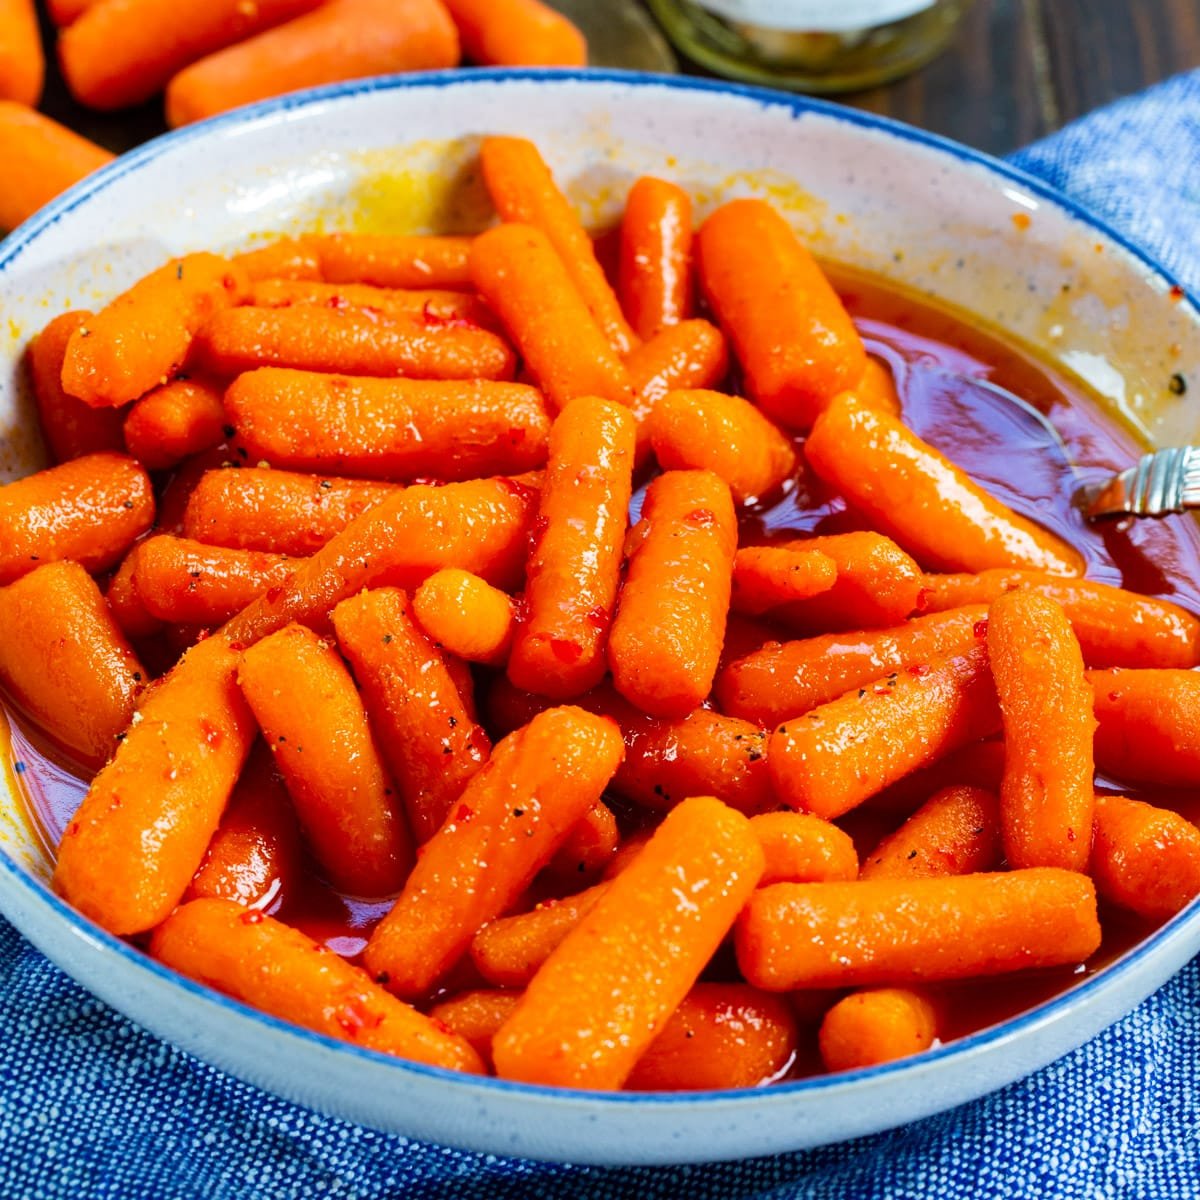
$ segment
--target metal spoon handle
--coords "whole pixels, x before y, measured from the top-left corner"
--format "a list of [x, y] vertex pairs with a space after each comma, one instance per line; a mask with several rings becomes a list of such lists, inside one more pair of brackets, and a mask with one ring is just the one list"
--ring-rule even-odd
[[1087, 497], [1084, 507], [1088, 519], [1125, 514], [1140, 516], [1158, 516], [1200, 508], [1200, 447], [1186, 446], [1160, 450], [1143, 456], [1136, 465], [1118, 474]]

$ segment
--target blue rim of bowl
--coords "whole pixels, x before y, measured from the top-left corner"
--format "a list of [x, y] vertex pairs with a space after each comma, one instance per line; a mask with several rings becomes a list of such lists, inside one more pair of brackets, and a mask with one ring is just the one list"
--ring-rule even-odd
[[[1029, 1029], [1054, 1023], [1090, 996], [1130, 976], [1147, 957], [1166, 952], [1200, 921], [1200, 898], [1110, 964], [1051, 999], [1002, 1022], [904, 1060], [856, 1070], [747, 1089], [684, 1093], [660, 1092], [631, 1093], [560, 1089], [462, 1073], [405, 1060], [334, 1039], [272, 1016], [178, 974], [86, 919], [0, 848], [0, 868], [38, 903], [48, 906], [74, 932], [163, 983], [208, 1004], [323, 1050], [349, 1054], [405, 1075], [415, 1075], [471, 1089], [624, 1107], [648, 1104], [693, 1105], [774, 1103], [927, 1069], [945, 1060], [963, 1058], [1008, 1042]], [[380, 77], [312, 89], [260, 102], [163, 135], [124, 155], [64, 193], [0, 241], [0, 277], [34, 239], [112, 183], [165, 152], [210, 134], [236, 129], [277, 114], [370, 93], [498, 82], [612, 84], [734, 95], [765, 107], [789, 109], [797, 118], [809, 112], [928, 147], [1002, 177], [1049, 202], [1109, 239], [1170, 287], [1181, 288], [1195, 308], [1197, 299], [1151, 256], [1091, 212], [1040, 179], [987, 154], [893, 120], [815, 99], [714, 80], [601, 69], [475, 69]]]

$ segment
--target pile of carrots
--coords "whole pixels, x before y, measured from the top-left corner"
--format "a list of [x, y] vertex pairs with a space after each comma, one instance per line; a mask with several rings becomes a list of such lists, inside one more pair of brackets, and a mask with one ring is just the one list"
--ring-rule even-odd
[[[581, 32], [568, 19], [539, 0], [46, 0], [50, 17], [59, 30], [57, 58], [69, 90], [81, 104], [106, 112], [142, 104], [164, 91], [167, 122], [175, 128], [247, 104], [303, 88], [390, 73], [452, 68], [464, 61], [493, 66], [579, 67], [587, 65], [587, 45]], [[0, 185], [0, 233], [13, 228], [62, 191], [106, 163], [111, 154], [36, 111], [41, 98], [46, 64], [33, 0], [0, 0], [0, 159], [6, 166]]]
[[[501, 223], [474, 237], [307, 235], [227, 257], [199, 252], [170, 261], [97, 311], [62, 314], [34, 340], [28, 355], [43, 431], [57, 465], [0, 489], [0, 675], [6, 694], [78, 761], [99, 768], [60, 845], [53, 883], [82, 914], [194, 979], [333, 1038], [438, 1066], [563, 1087], [701, 1089], [753, 1086], [783, 1076], [814, 1025], [824, 1067], [842, 1071], [927, 1049], [944, 1026], [944, 982], [1087, 962], [1102, 942], [1096, 898], [1158, 922], [1200, 894], [1200, 831], [1173, 810], [1094, 790], [1096, 768], [1135, 785], [1200, 783], [1200, 620], [1174, 604], [1086, 580], [1078, 551], [996, 500], [906, 426], [889, 373], [868, 355], [838, 296], [787, 222], [762, 199], [732, 200], [694, 229], [689, 196], [672, 183], [644, 177], [629, 192], [615, 269], [608, 273], [535, 146], [520, 138], [487, 137], [481, 167]], [[343, 960], [286, 923], [286, 894], [305, 868], [352, 896], [394, 898], [357, 961]], [[803, 462], [852, 506], [861, 531], [756, 544], [740, 538], [739, 514], [788, 488]], [[889, 834], [862, 854], [840, 821], [865, 808], [892, 815]], [[742, 394], [725, 390], [736, 359]]]

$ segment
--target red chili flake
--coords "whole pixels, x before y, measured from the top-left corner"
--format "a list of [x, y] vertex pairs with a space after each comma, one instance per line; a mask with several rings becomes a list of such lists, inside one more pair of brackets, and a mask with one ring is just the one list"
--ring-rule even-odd
[[916, 611], [923, 612], [928, 608], [932, 594], [932, 590], [928, 588], [923, 587], [919, 589], [916, 600]]
[[449, 1026], [439, 1018], [430, 1016], [429, 1020], [437, 1031], [442, 1034], [451, 1035], [453, 1032]]
[[1075, 830], [1072, 828], [1068, 827], [1067, 832], [1067, 840], [1070, 842], [1074, 842], [1077, 837]]
[[610, 620], [610, 614], [608, 609], [602, 605], [596, 605], [583, 614], [585, 620], [601, 630], [607, 628]]
[[460, 805], [455, 814], [454, 819], [457, 822], [466, 823], [470, 822], [474, 814], [472, 809], [464, 803]]
[[1183, 300], [1186, 294], [1184, 288], [1179, 285], [1172, 285], [1169, 291], [1169, 298], [1172, 303], [1178, 303]]
[[328, 307], [337, 310], [344, 310], [351, 307], [350, 303], [346, 297], [340, 294], [336, 294], [329, 297], [326, 303]]
[[74, 837], [80, 832], [80, 823], [77, 821], [73, 821], [68, 826], [66, 830], [66, 836]]
[[716, 516], [711, 510], [702, 508], [694, 510], [686, 515], [682, 518], [684, 522], [705, 527], [710, 526], [715, 524], [717, 520]]
[[444, 315], [434, 312], [431, 307], [432, 301], [426, 301], [423, 307], [421, 315], [426, 326], [432, 328], [462, 328], [475, 329], [480, 327], [475, 323], [457, 314]]
[[987, 619], [983, 619], [974, 623], [973, 628], [973, 634], [975, 638], [982, 639], [986, 637], [988, 632], [988, 623]]
[[509, 477], [500, 477], [494, 482], [504, 487], [514, 495], [526, 501], [536, 496], [538, 490], [517, 479]]
[[1108, 697], [1110, 702], [1115, 703], [1119, 701], [1119, 693], [1115, 691], [1110, 692]]
[[250, 925], [256, 925], [262, 923], [265, 918], [263, 913], [255, 909], [249, 909], [240, 914], [239, 919], [243, 924]]
[[583, 652], [583, 648], [577, 643], [565, 639], [553, 638], [550, 642], [550, 647], [554, 657], [564, 664], [573, 664], [579, 660]]
[[930, 666], [927, 664], [915, 664], [909, 667], [909, 673], [917, 677], [922, 677], [926, 675], [930, 672]]
[[273, 604], [283, 595], [284, 589], [281, 585], [277, 585], [268, 589], [265, 596], [267, 603]]

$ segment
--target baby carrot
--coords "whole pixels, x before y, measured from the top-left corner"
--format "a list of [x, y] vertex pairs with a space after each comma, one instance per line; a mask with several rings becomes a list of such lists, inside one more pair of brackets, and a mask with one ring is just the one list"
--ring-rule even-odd
[[919, 603], [920, 611], [935, 612], [970, 604], [987, 604], [1006, 592], [1020, 587], [1031, 589], [1061, 605], [1071, 623], [1088, 666], [1096, 668], [1118, 667], [1141, 668], [1185, 668], [1200, 664], [1200, 619], [1170, 602], [1084, 579], [1067, 579], [1041, 573], [996, 568], [976, 574], [935, 574], [925, 576]]
[[863, 374], [854, 386], [848, 389], [857, 403], [866, 407], [873, 408], [899, 418], [902, 408], [891, 370], [875, 358], [868, 356]]
[[45, 72], [45, 63], [33, 0], [0, 0], [0, 100], [12, 101], [35, 109], [41, 99]]
[[398, 484], [295, 473], [276, 469], [243, 468], [206, 470], [189, 495], [183, 517], [183, 532], [187, 537], [211, 545], [304, 557], [316, 552], [357, 517], [380, 504], [398, 490]]
[[779, 726], [768, 741], [768, 763], [776, 794], [783, 803], [834, 820], [906, 774], [998, 729], [1000, 721], [985, 645], [932, 661], [922, 675], [894, 673], [843, 695]]
[[506, 661], [511, 645], [515, 619], [513, 602], [505, 593], [466, 571], [450, 568], [436, 573], [424, 581], [412, 594], [412, 612], [427, 636], [448, 652], [468, 661], [499, 667]]
[[604, 871], [613, 859], [620, 845], [620, 834], [615, 815], [603, 801], [597, 801], [572, 829], [545, 869], [551, 884], [568, 887], [577, 886]]
[[586, 66], [588, 61], [587, 44], [581, 31], [562, 14], [538, 0], [445, 0], [446, 7], [457, 26], [465, 56], [476, 64], [502, 66]]
[[784, 219], [765, 201], [744, 198], [721, 205], [701, 226], [697, 240], [699, 275], [708, 302], [731, 341], [744, 371], [749, 395], [771, 419], [790, 429], [807, 430], [830, 399], [860, 379], [867, 361], [865, 351], [849, 317], [821, 269]]
[[331, 616], [342, 652], [348, 658], [363, 694], [373, 725], [407, 810], [408, 822], [418, 844], [425, 842], [437, 832], [466, 786], [488, 759], [491, 745], [485, 733], [470, 717], [441, 653], [415, 623], [405, 594], [397, 589], [367, 590], [337, 605]]
[[350, 233], [307, 236], [303, 244], [317, 252], [321, 278], [335, 284], [363, 284], [389, 288], [410, 288], [465, 289], [472, 285], [469, 261], [474, 239], [463, 236], [415, 236]]
[[618, 355], [627, 353], [639, 341], [626, 319], [615, 294], [597, 260], [592, 242], [554, 179], [535, 144], [519, 137], [485, 137], [480, 148], [480, 161], [486, 186], [503, 221], [533, 227], [543, 232], [600, 330]]
[[[155, 530], [160, 533], [182, 534], [185, 511], [192, 492], [208, 471], [228, 468], [245, 459], [246, 455], [227, 445], [223, 444], [192, 456], [180, 463], [171, 473], [161, 493]], [[224, 433], [229, 434], [229, 427], [225, 428]]]
[[632, 405], [640, 423], [644, 422], [655, 405], [671, 391], [716, 388], [728, 373], [729, 362], [726, 341], [719, 329], [704, 319], [690, 319], [665, 328], [653, 338], [636, 347], [625, 359], [625, 365], [636, 394]]
[[176, 259], [148, 275], [111, 302], [69, 338], [61, 382], [66, 392], [94, 406], [118, 406], [134, 400], [173, 377], [182, 365], [197, 332], [218, 311], [241, 300], [249, 284], [242, 272], [226, 259], [201, 252]]
[[507, 1018], [520, 1000], [520, 992], [481, 988], [459, 993], [433, 1006], [429, 1011], [430, 1018], [439, 1022], [469, 1043], [490, 1071], [492, 1070], [492, 1040], [495, 1033]]
[[811, 814], [792, 812], [768, 812], [751, 817], [751, 826], [763, 849], [766, 865], [758, 886], [765, 886], [777, 882], [818, 882], [856, 879], [858, 875], [858, 858], [852, 839], [835, 825]]
[[755, 892], [739, 920], [735, 938], [739, 967], [750, 984], [772, 991], [806, 988], [873, 986], [968, 978], [1085, 961], [1100, 946], [1094, 884], [1085, 876], [1055, 867], [951, 877], [801, 884], [779, 883]]
[[113, 751], [118, 735], [126, 728], [149, 677], [116, 625], [94, 580], [75, 562], [47, 563], [0, 591], [0, 680], [11, 698], [55, 740], [92, 766], [104, 762]]
[[616, 600], [630, 497], [636, 435], [635, 420], [627, 408], [598, 398], [580, 397], [561, 411], [550, 432], [548, 460], [526, 573], [525, 605], [506, 670], [515, 686], [560, 700], [575, 697], [597, 684], [606, 672], [605, 648]]
[[1093, 806], [1093, 740], [1095, 728], [1092, 689], [1085, 679], [1080, 647], [1062, 608], [1046, 597], [1025, 589], [1001, 595], [989, 609], [987, 645], [1002, 715], [1006, 750], [1005, 768], [1000, 791], [1002, 836], [1006, 858], [1013, 867], [1057, 866], [1073, 870], [1086, 870], [1091, 841]]
[[42, 563], [66, 559], [76, 560], [90, 572], [99, 572], [116, 563], [130, 547], [154, 522], [155, 505], [150, 482], [144, 471], [128, 457], [110, 453], [91, 454], [36, 473], [0, 487], [0, 585], [11, 583]]
[[682, 717], [700, 705], [711, 689], [724, 637], [737, 535], [736, 522], [728, 486], [710, 471], [672, 471], [655, 478], [647, 490], [640, 520], [631, 532], [627, 573], [609, 643], [609, 661], [616, 690], [637, 706], [654, 715]]
[[1101, 896], [1150, 920], [1166, 920], [1187, 906], [1200, 892], [1200, 830], [1177, 813], [1121, 796], [1097, 796], [1090, 872]]
[[172, 968], [270, 1014], [338, 1040], [429, 1065], [472, 1073], [482, 1073], [482, 1062], [464, 1039], [385, 992], [362, 970], [281, 922], [222, 899], [197, 899], [181, 907], [154, 933], [150, 953]]
[[339, 311], [350, 309], [384, 314], [392, 318], [405, 318], [423, 323], [431, 328], [477, 326], [494, 330], [497, 325], [495, 315], [479, 297], [467, 292], [442, 289], [422, 289], [386, 288], [365, 284], [316, 282], [307, 280], [268, 278], [251, 283], [249, 303], [259, 308], [322, 307]]
[[1002, 566], [1027, 568], [1065, 576], [1081, 576], [1085, 562], [1075, 549], [991, 496], [942, 454], [916, 436], [897, 417], [862, 406], [851, 397], [840, 396], [820, 416], [805, 445], [806, 459], [819, 476], [925, 565], [934, 569], [979, 571]]
[[739, 397], [702, 389], [672, 391], [656, 402], [647, 418], [648, 435], [657, 460], [663, 469], [708, 468], [728, 482], [735, 500], [742, 503], [771, 495], [794, 471], [797, 459], [791, 442], [753, 406]]
[[[180, 378], [156, 388], [134, 403], [124, 421], [124, 440], [130, 454], [151, 470], [166, 469], [193, 455], [221, 444], [224, 439], [225, 420], [222, 388], [214, 382], [203, 378]], [[106, 410], [91, 410], [103, 415]]]
[[472, 380], [442, 381], [361, 378], [267, 367], [247, 372], [233, 381], [225, 395], [225, 412], [252, 459], [284, 468], [378, 478], [430, 477], [445, 480], [467, 479], [535, 468], [545, 463], [550, 423], [538, 391], [525, 385]]
[[308, 87], [394, 72], [448, 68], [459, 64], [458, 36], [444, 7], [433, 0], [329, 0], [320, 7], [193, 63], [173, 77], [166, 92], [166, 116], [173, 128], [243, 105]]
[[1097, 722], [1094, 743], [1095, 764], [1103, 772], [1122, 779], [1189, 788], [1200, 784], [1200, 675], [1193, 671], [1161, 669], [1089, 671], [1086, 677], [1094, 692], [1094, 712]]
[[253, 718], [235, 682], [238, 653], [219, 635], [195, 645], [163, 681], [148, 693], [114, 756], [94, 779], [59, 848], [53, 883], [61, 894], [84, 915], [118, 936], [146, 931], [166, 919], [189, 886], [216, 829], [256, 733]]
[[619, 289], [622, 306], [637, 337], [648, 340], [665, 328], [689, 318], [693, 309], [692, 218], [690, 196], [675, 184], [646, 175], [637, 180], [628, 194], [620, 234]]
[[162, 631], [163, 623], [149, 614], [136, 588], [135, 576], [138, 553], [143, 543], [138, 543], [129, 551], [112, 577], [105, 595], [107, 605], [118, 627], [126, 637], [135, 640], [149, 638]]
[[494, 1059], [499, 1076], [534, 1083], [604, 1089], [618, 1088], [689, 991], [749, 897], [763, 869], [763, 852], [745, 817], [710, 797], [688, 798], [670, 812], [638, 857], [610, 883], [603, 897], [557, 947], [531, 981], [521, 1002], [494, 1039]]
[[759, 615], [787, 604], [821, 595], [834, 587], [838, 579], [838, 566], [833, 558], [819, 551], [778, 547], [748, 547], [737, 551], [732, 578], [731, 607], [736, 612], [749, 615]]
[[936, 1039], [938, 1026], [936, 1008], [924, 994], [905, 988], [875, 988], [856, 992], [836, 1002], [823, 1017], [819, 1033], [819, 1048], [823, 1065], [828, 1072], [837, 1072], [865, 1068], [916, 1054], [931, 1047]]
[[47, 0], [46, 7], [54, 24], [59, 27], [65, 27], [74, 21], [91, 6], [99, 0]]
[[69, 337], [92, 317], [90, 312], [77, 311], [63, 314], [55, 318], [31, 341], [27, 355], [40, 428], [54, 462], [60, 463], [89, 454], [107, 451], [123, 452], [125, 447], [122, 429], [123, 415], [111, 409], [95, 409], [63, 391], [61, 381], [62, 366]]
[[967, 744], [927, 767], [918, 769], [871, 798], [865, 805], [878, 813], [904, 817], [911, 816], [928, 800], [938, 792], [948, 788], [968, 786], [998, 794], [1004, 768], [1005, 748], [1002, 738], [996, 738]]
[[294, 623], [257, 643], [243, 654], [237, 680], [283, 775], [308, 842], [318, 862], [336, 887], [357, 896], [381, 896], [398, 892], [413, 861], [412, 844], [360, 698], [349, 673], [337, 652], [310, 630]]
[[555, 411], [562, 409], [573, 399], [588, 395], [627, 405], [633, 400], [629, 374], [588, 310], [567, 269], [545, 233], [529, 225], [506, 224], [476, 237], [470, 256], [472, 280], [499, 317]]
[[836, 633], [790, 642], [774, 641], [724, 666], [715, 680], [714, 696], [723, 712], [762, 725], [775, 725], [893, 672], [920, 674], [931, 659], [967, 650], [986, 633], [987, 608], [982, 605], [973, 605], [912, 619], [899, 626], [875, 631]]
[[386, 986], [398, 996], [423, 996], [464, 954], [478, 930], [505, 911], [527, 887], [590, 806], [597, 801], [623, 756], [620, 736], [612, 723], [570, 707], [548, 710], [497, 745], [488, 764], [470, 782], [443, 825], [425, 845], [398, 901], [375, 929], [364, 954], [370, 972], [386, 976]]
[[93, 109], [112, 110], [138, 105], [161, 91], [178, 71], [203, 57], [316, 7], [321, 0], [257, 0], [252, 6], [238, 0], [98, 0], [59, 35], [58, 50], [63, 76], [75, 99]]
[[[260, 281], [278, 283], [285, 281], [318, 281], [322, 279], [321, 262], [312, 237], [299, 238], [282, 238], [252, 250], [248, 250], [231, 256], [231, 260], [244, 271], [249, 280], [256, 285]], [[252, 295], [258, 296], [257, 289], [252, 289]], [[258, 298], [254, 303], [263, 303]]]

